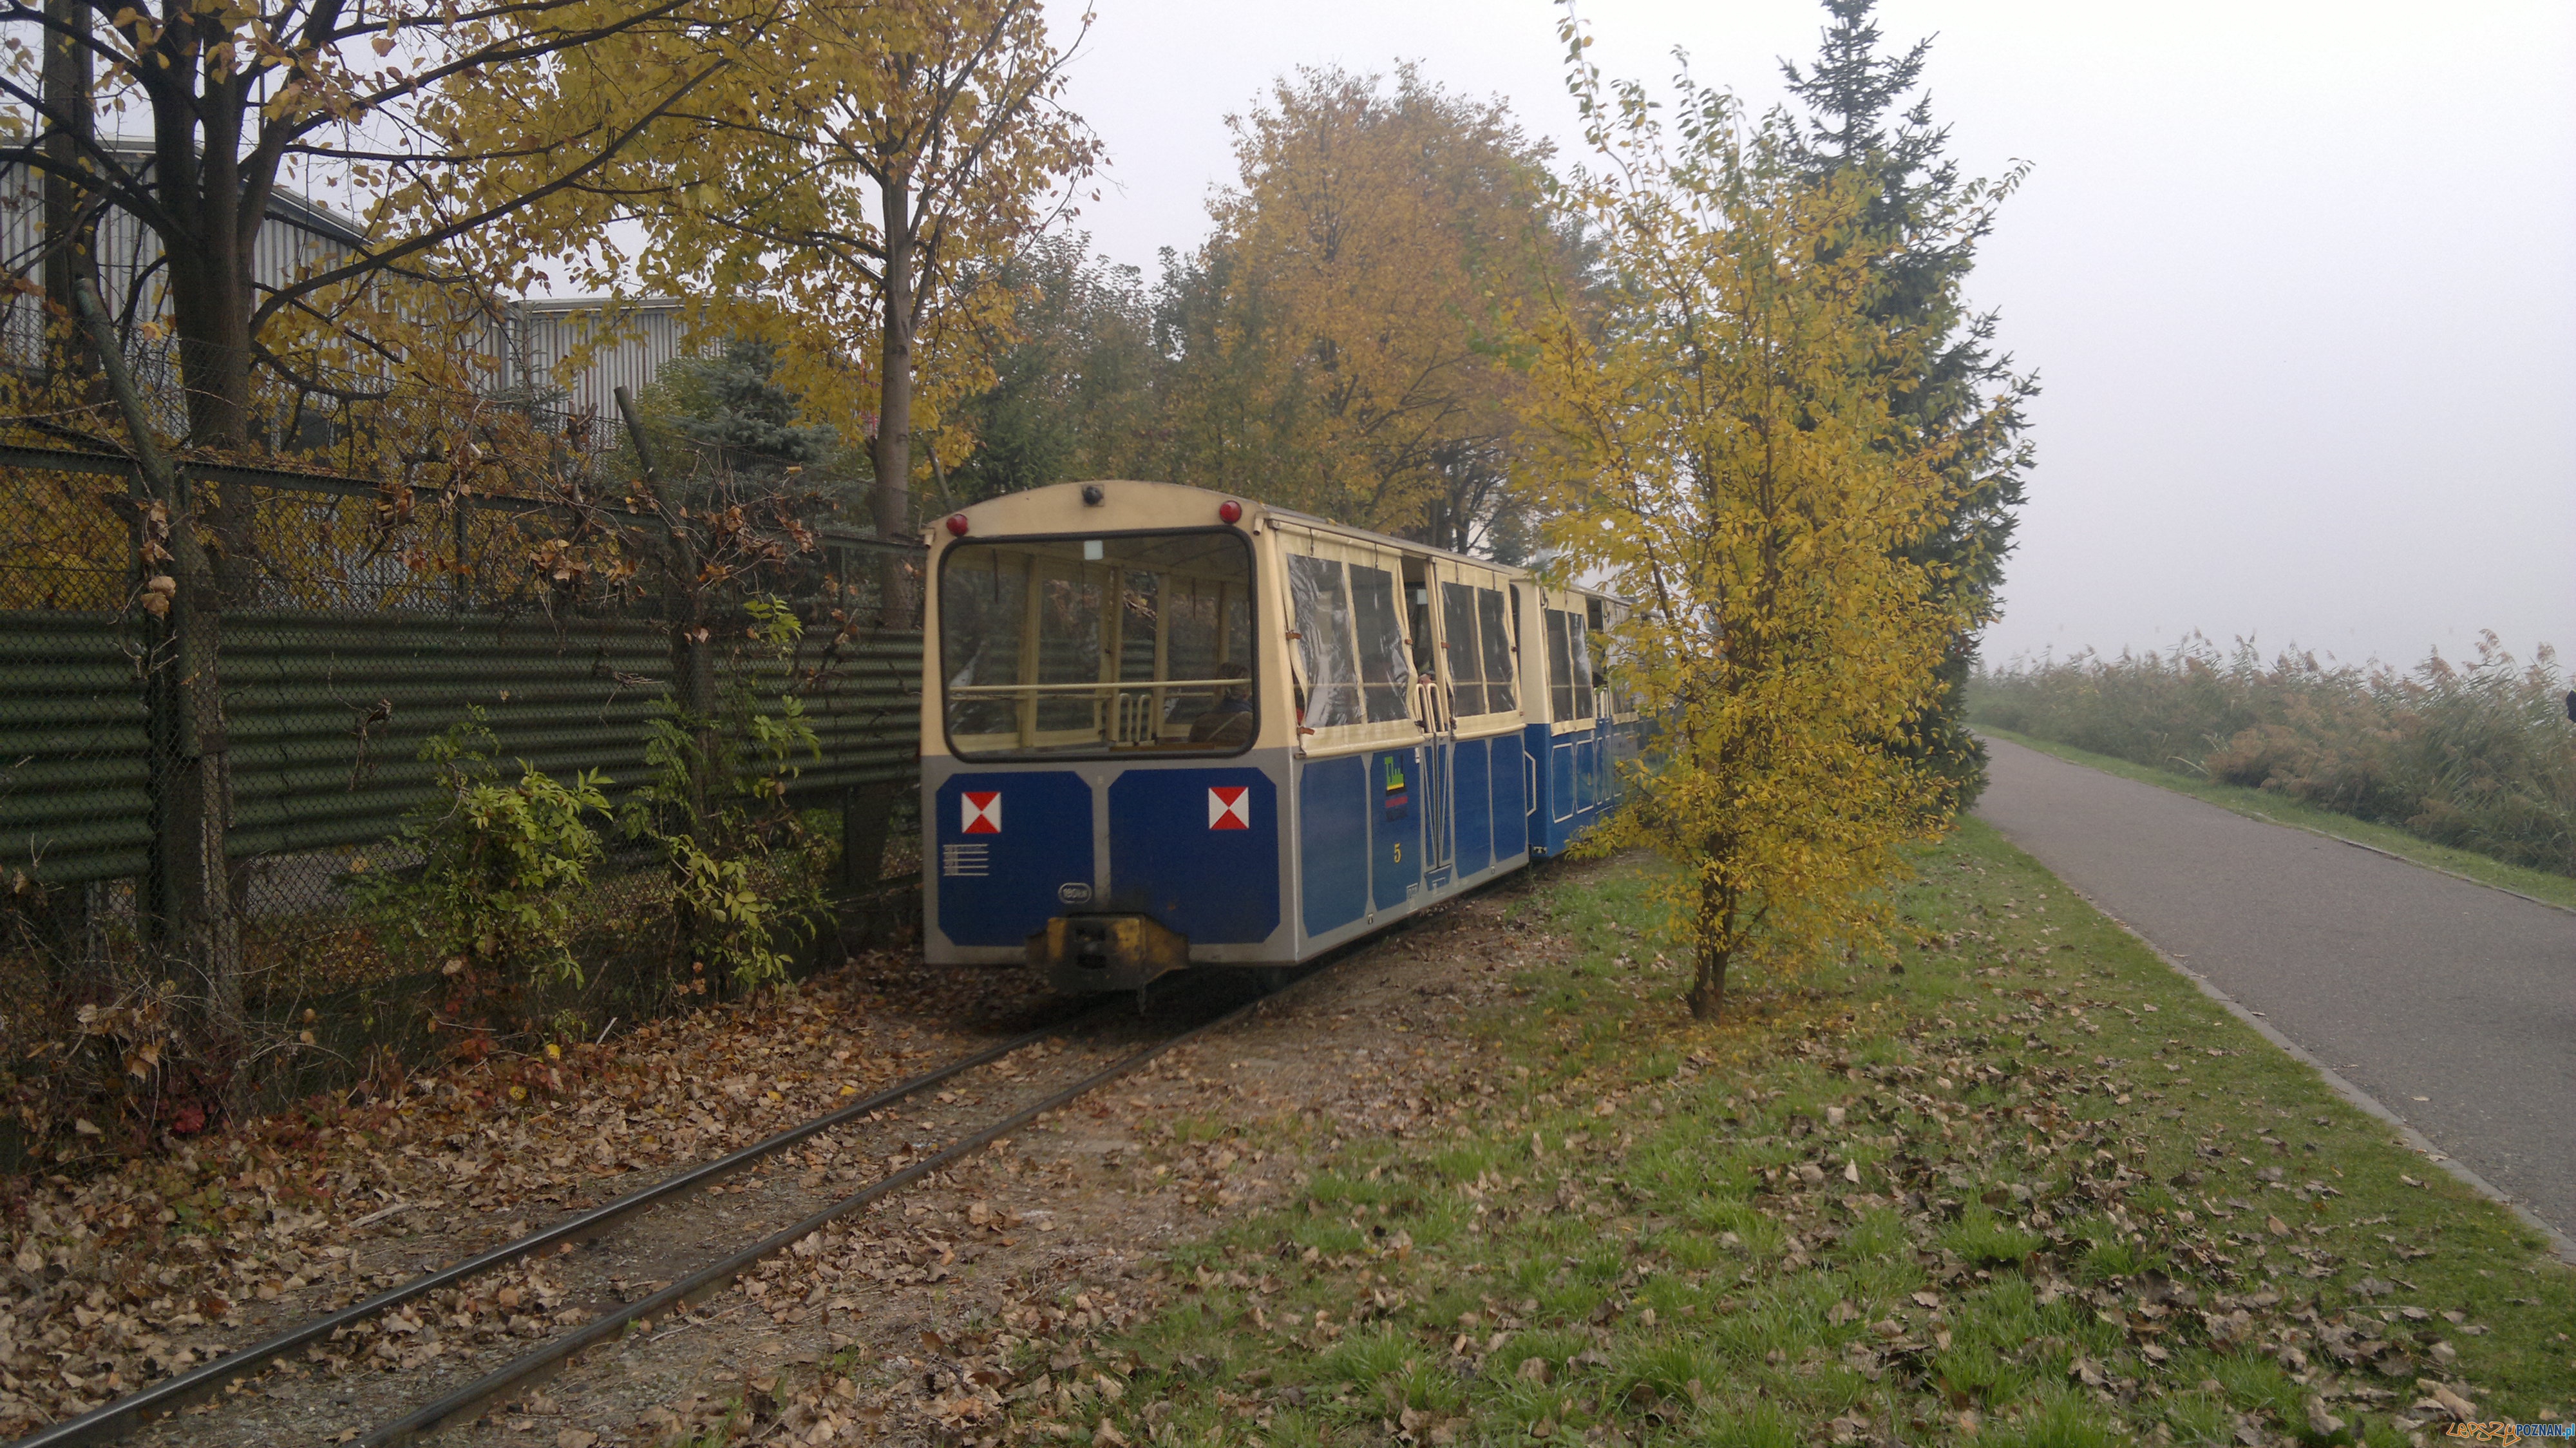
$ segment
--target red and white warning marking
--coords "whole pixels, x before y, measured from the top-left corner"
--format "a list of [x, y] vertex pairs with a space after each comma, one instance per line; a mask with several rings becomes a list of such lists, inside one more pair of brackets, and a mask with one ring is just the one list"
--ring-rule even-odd
[[962, 813], [962, 832], [968, 834], [997, 834], [1001, 832], [1002, 808], [999, 791], [981, 792], [964, 792], [961, 797]]
[[1208, 827], [1212, 830], [1248, 830], [1251, 826], [1251, 807], [1247, 786], [1211, 787], [1208, 792]]

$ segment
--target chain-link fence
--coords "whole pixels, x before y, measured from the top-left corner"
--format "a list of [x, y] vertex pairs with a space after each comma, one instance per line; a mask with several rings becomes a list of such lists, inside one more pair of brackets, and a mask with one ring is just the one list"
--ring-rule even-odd
[[[703, 993], [746, 936], [690, 880], [698, 845], [749, 899], [873, 903], [878, 929], [909, 916], [902, 838], [917, 753], [919, 545], [860, 528], [865, 480], [666, 432], [464, 392], [333, 384], [248, 368], [248, 382], [213, 400], [178, 385], [219, 368], [126, 369], [154, 437], [134, 440], [109, 380], [28, 367], [0, 386], [0, 740], [0, 892], [7, 902], [0, 1042], [12, 1055], [21, 1136], [49, 1137], [72, 1110], [49, 1061], [105, 1062], [132, 1131], [191, 1130], [212, 1111], [349, 1077], [369, 1052], [411, 1053], [440, 1031], [551, 1016], [565, 1026], [656, 1009], [675, 991]], [[575, 967], [534, 983], [474, 958], [488, 945], [387, 917], [434, 894], [379, 882], [426, 874], [424, 821], [452, 831], [474, 769], [506, 796], [525, 768], [558, 783], [596, 774], [606, 809], [587, 812], [599, 846], [561, 931]], [[841, 916], [755, 933], [767, 958]]]

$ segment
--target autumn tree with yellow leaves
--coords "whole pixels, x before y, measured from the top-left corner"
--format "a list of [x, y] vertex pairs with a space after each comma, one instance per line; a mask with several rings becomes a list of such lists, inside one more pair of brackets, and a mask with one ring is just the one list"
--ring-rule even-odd
[[[497, 247], [514, 222], [553, 203], [613, 189], [615, 165], [644, 135], [764, 42], [777, 0], [436, 0], [231, 0], [56, 0], [43, 4], [0, 3], [0, 159], [40, 177], [46, 226], [33, 254], [11, 257], [13, 271], [41, 271], [57, 322], [70, 324], [75, 281], [96, 279], [90, 245], [104, 207], [130, 213], [158, 245], [149, 280], [164, 294], [188, 401], [187, 442], [236, 449], [251, 440], [254, 372], [266, 366], [325, 391], [343, 384], [308, 373], [315, 362], [397, 368], [414, 350], [446, 344], [436, 312], [385, 302], [412, 284], [475, 291], [526, 285], [533, 253]], [[253, 260], [280, 193], [301, 188], [349, 213], [357, 239], [265, 278]], [[578, 91], [578, 105], [548, 99]], [[464, 92], [487, 103], [460, 108]]]
[[1393, 80], [1308, 68], [1276, 83], [1267, 106], [1232, 120], [1241, 180], [1214, 203], [1215, 235], [1171, 280], [1167, 316], [1180, 356], [1165, 396], [1177, 470], [1184, 478], [1456, 548], [1481, 545], [1501, 503], [1526, 398], [1527, 357], [1514, 349], [1536, 304], [1565, 281], [1564, 253], [1546, 202], [1545, 146], [1526, 137], [1501, 103], [1446, 93], [1408, 65]]
[[1899, 847], [1943, 822], [1937, 778], [1894, 744], [1922, 712], [1962, 606], [1918, 543], [1959, 506], [1945, 442], [1913, 432], [1888, 393], [1890, 350], [1910, 345], [1868, 316], [1877, 233], [1863, 224], [1861, 191], [1848, 180], [1808, 180], [1785, 154], [1782, 119], [1749, 119], [1729, 95], [1681, 79], [1677, 97], [1660, 107], [1636, 84], [1606, 85], [1584, 55], [1587, 38], [1568, 20], [1569, 74], [1596, 160], [1573, 175], [1566, 194], [1602, 246], [1607, 288], [1592, 318], [1561, 308], [1545, 325], [1537, 416], [1556, 440], [1542, 468], [1565, 565], [1635, 602], [1615, 637], [1616, 667], [1657, 734], [1603, 845], [1648, 845], [1679, 864], [1673, 905], [1694, 947], [1693, 1015], [1716, 1018], [1734, 966], [1879, 942], [1889, 916], [1884, 886], [1904, 868]]
[[[694, 298], [702, 333], [755, 336], [777, 345], [778, 379], [823, 419], [864, 419], [876, 484], [875, 523], [886, 537], [911, 533], [916, 431], [937, 432], [950, 409], [991, 380], [984, 342], [1014, 303], [1006, 264], [1059, 213], [1098, 159], [1097, 140], [1061, 102], [1067, 48], [1055, 44], [1038, 0], [791, 0], [771, 29], [773, 44], [733, 69], [651, 134], [621, 171], [622, 186], [654, 193], [657, 203], [634, 212], [648, 240], [632, 259], [612, 258], [593, 279]], [[910, 622], [900, 589], [888, 591], [889, 625]]]

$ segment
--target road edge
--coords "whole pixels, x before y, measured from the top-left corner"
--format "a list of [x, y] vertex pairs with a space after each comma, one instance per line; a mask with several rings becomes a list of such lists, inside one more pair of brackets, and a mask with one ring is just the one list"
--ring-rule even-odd
[[2393, 1130], [2404, 1144], [2474, 1191], [2508, 1210], [2518, 1221], [2542, 1235], [2559, 1261], [2576, 1268], [2576, 1238], [2540, 1217], [2472, 1169], [2441, 1150], [2436, 1143], [2394, 1111], [2229, 995], [2212, 981], [2160, 948], [2133, 926], [2050, 871], [2059, 884], [2143, 946], [2151, 954], [2276, 1047], [2319, 1075], [2327, 1086], [2351, 1104]]
[[[2140, 779], [2106, 770], [2080, 760], [2064, 758], [2025, 740], [2071, 749], [2076, 747], [2026, 734], [1992, 741], [2011, 744], [2073, 766], [2154, 788], [2236, 815], [2335, 842], [2563, 913], [2576, 915], [2576, 906], [2549, 900], [2425, 860], [2317, 827], [2281, 818], [2253, 808], [2211, 799], [2149, 779]], [[1982, 739], [1987, 737], [1974, 725], [1970, 731]], [[2120, 761], [2144, 770], [2151, 767]]]

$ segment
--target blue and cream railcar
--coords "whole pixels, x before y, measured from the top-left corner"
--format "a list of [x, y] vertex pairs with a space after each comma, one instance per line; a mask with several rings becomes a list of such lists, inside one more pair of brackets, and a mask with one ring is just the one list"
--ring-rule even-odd
[[1641, 731], [1634, 705], [1603, 668], [1609, 631], [1618, 622], [1621, 603], [1594, 593], [1528, 588], [1521, 635], [1545, 648], [1545, 661], [1532, 659], [1531, 677], [1545, 677], [1548, 696], [1541, 708], [1536, 700], [1523, 733], [1529, 757], [1546, 763], [1535, 771], [1530, 833], [1533, 854], [1557, 854], [1616, 805], [1622, 777], [1615, 766], [1636, 756]]
[[931, 532], [922, 738], [926, 948], [932, 963], [1037, 963], [1067, 990], [1136, 989], [1182, 965], [1290, 966], [1562, 847], [1612, 803], [1619, 738], [1635, 735], [1594, 666], [1615, 600], [1538, 587], [1527, 572], [1184, 486], [1108, 480], [1041, 488], [968, 507]]

